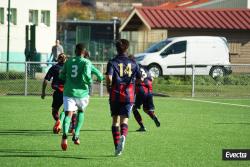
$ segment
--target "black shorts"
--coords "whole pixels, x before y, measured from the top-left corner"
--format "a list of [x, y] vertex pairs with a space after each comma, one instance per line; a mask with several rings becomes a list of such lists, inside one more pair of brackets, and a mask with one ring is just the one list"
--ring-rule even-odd
[[138, 109], [140, 109], [141, 105], [143, 105], [143, 109], [146, 110], [150, 111], [154, 111], [155, 107], [153, 101], [153, 94], [149, 93], [151, 94], [137, 94], [136, 97], [135, 101], [135, 105], [134, 107]]
[[121, 116], [121, 115], [123, 116], [127, 116], [129, 118], [131, 111], [132, 111], [133, 103], [124, 103], [114, 102], [110, 102], [111, 117], [112, 116], [119, 116], [117, 115]]
[[54, 91], [53, 96], [52, 107], [56, 109], [58, 109], [62, 106], [63, 102], [63, 92], [58, 91]]

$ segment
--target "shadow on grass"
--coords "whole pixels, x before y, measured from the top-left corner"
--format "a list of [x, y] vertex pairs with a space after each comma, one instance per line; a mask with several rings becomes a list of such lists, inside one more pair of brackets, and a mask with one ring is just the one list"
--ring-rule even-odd
[[96, 132], [109, 131], [111, 131], [111, 129], [109, 130], [104, 130], [106, 129], [101, 130], [95, 129], [83, 129], [79, 131], [86, 131], [93, 132], [91, 131]]
[[[67, 156], [68, 155], [63, 155], [40, 154], [38, 153], [47, 152], [57, 152], [57, 154], [65, 152], [61, 150], [27, 150], [9, 149], [0, 149], [0, 158], [3, 157], [9, 158], [14, 157], [21, 157], [34, 158], [38, 157], [39, 158], [45, 157], [46, 158], [60, 158], [77, 159], [93, 159], [102, 158], [115, 157], [112, 155], [102, 155], [96, 156], [84, 157], [71, 155]], [[5, 155], [1, 155], [2, 152]]]
[[249, 123], [247, 122], [226, 122], [224, 123], [215, 123], [213, 124], [222, 125], [231, 125], [229, 124], [236, 125], [234, 124], [238, 125], [236, 124], [241, 125], [250, 125], [250, 121]]
[[16, 129], [18, 130], [0, 130], [0, 136], [5, 135], [18, 135], [33, 136], [38, 136], [51, 135], [53, 134], [52, 130], [22, 130], [18, 129], [20, 130]]
[[[0, 136], [15, 135], [33, 136], [39, 136], [50, 135], [54, 135], [52, 131], [53, 130], [27, 130], [29, 129], [25, 130], [17, 129], [15, 130], [0, 130]], [[110, 131], [112, 130], [107, 130], [103, 129], [105, 130], [91, 129], [84, 129], [80, 131], [91, 132], [99, 132], [106, 131]]]

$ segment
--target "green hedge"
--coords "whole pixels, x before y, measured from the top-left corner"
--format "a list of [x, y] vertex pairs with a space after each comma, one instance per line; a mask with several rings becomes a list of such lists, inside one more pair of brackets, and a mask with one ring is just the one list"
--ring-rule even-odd
[[[234, 74], [236, 75], [229, 75], [224, 77], [220, 77], [213, 79], [212, 77], [208, 76], [195, 76], [195, 84], [198, 85], [239, 85], [250, 85], [250, 74], [242, 74], [238, 75]], [[192, 85], [192, 76], [163, 76], [165, 77], [160, 77], [155, 79], [154, 82], [156, 84], [178, 85]]]

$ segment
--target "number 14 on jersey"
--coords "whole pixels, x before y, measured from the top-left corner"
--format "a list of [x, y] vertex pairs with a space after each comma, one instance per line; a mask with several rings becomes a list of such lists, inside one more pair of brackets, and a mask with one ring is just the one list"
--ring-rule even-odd
[[130, 78], [132, 74], [132, 70], [131, 63], [128, 63], [126, 67], [125, 68], [124, 70], [124, 65], [125, 64], [121, 63], [119, 64], [118, 64], [120, 72], [120, 77], [124, 77], [122, 76], [127, 75], [128, 75]]

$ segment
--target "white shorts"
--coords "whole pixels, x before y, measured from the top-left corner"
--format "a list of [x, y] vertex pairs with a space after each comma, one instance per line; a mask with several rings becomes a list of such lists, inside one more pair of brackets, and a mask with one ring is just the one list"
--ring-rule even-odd
[[64, 111], [75, 111], [73, 112], [80, 110], [80, 111], [84, 111], [86, 108], [89, 102], [89, 96], [82, 98], [78, 98], [63, 96]]

